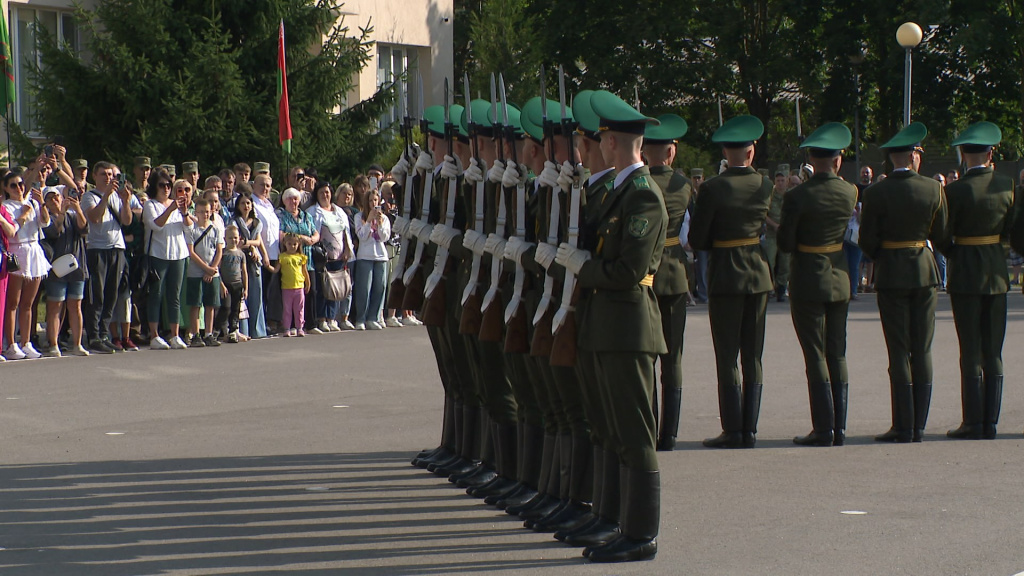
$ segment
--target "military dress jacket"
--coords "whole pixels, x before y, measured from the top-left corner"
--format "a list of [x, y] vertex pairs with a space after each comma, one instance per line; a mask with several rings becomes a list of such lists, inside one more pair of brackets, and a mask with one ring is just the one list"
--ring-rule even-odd
[[587, 305], [580, 323], [578, 346], [582, 349], [593, 352], [611, 351], [667, 354], [658, 304], [653, 289], [653, 276], [660, 264], [665, 241], [668, 217], [662, 195], [646, 167], [640, 167], [627, 176], [625, 180], [606, 195], [598, 191], [602, 200], [596, 209], [597, 245], [591, 259], [584, 263], [578, 275], [578, 284], [581, 290], [590, 292]]
[[939, 278], [933, 254], [925, 245], [926, 239], [937, 245], [944, 239], [947, 222], [947, 207], [942, 185], [934, 179], [925, 177], [912, 170], [899, 170], [864, 191], [859, 242], [860, 248], [874, 261], [875, 289], [906, 290], [939, 285]]
[[703, 183], [697, 198], [690, 224], [688, 240], [694, 250], [711, 251], [708, 273], [708, 295], [724, 294], [754, 294], [771, 291], [774, 287], [769, 267], [759, 242], [762, 225], [769, 209], [774, 185], [750, 167], [733, 167]]
[[1002, 241], [1010, 235], [1015, 216], [1014, 183], [1010, 177], [998, 174], [990, 167], [971, 168], [962, 178], [949, 184], [945, 190], [948, 207], [948, 223], [944, 240], [938, 246], [947, 257], [947, 292], [980, 295], [1005, 294], [1009, 289], [1009, 280]]
[[848, 267], [842, 245], [848, 222], [855, 208], [858, 193], [856, 187], [830, 172], [826, 173], [819, 172], [807, 181], [787, 192], [783, 199], [777, 239], [781, 251], [792, 253], [789, 286], [790, 296], [795, 300], [827, 303], [850, 300], [850, 283]]
[[654, 278], [654, 290], [656, 295], [675, 295], [687, 293], [689, 289], [685, 268], [686, 254], [679, 240], [679, 235], [690, 200], [692, 189], [688, 179], [675, 171], [669, 166], [649, 167], [653, 179], [662, 191], [668, 215], [667, 234], [661, 264]]

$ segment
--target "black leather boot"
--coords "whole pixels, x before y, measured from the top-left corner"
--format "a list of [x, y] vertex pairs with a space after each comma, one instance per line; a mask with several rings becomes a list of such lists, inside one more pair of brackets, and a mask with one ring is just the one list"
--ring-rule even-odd
[[540, 468], [538, 475], [536, 494], [529, 498], [521, 498], [514, 501], [509, 501], [504, 509], [509, 514], [518, 516], [543, 502], [548, 493], [548, 485], [550, 480], [552, 467], [557, 449], [557, 436], [544, 434], [542, 443]]
[[568, 536], [584, 532], [600, 520], [601, 503], [602, 499], [604, 465], [606, 453], [603, 447], [594, 445], [592, 455], [592, 476], [591, 499], [592, 503], [591, 510], [586, 513], [571, 526], [556, 530], [554, 537], [560, 541], [565, 541]]
[[542, 458], [544, 433], [543, 428], [521, 421], [519, 427], [520, 435], [519, 439], [518, 466], [517, 478], [519, 486], [512, 492], [497, 498], [487, 496], [484, 500], [486, 504], [494, 505], [500, 509], [504, 509], [511, 503], [522, 503], [535, 496], [539, 481]]
[[847, 419], [847, 409], [849, 385], [847, 382], [836, 383], [831, 383], [833, 404], [834, 408], [834, 431], [833, 446], [843, 446], [845, 443], [845, 434]]
[[913, 402], [913, 416], [914, 427], [912, 437], [912, 442], [922, 442], [930, 407], [930, 402], [932, 391], [932, 383], [920, 384], [912, 384]]
[[[554, 532], [574, 525], [591, 507], [584, 502], [589, 501], [592, 484], [592, 468], [591, 463], [593, 451], [587, 430], [578, 430], [573, 432], [569, 439], [569, 446], [562, 449], [571, 451], [570, 463], [567, 475], [560, 479], [565, 486], [560, 486], [560, 496], [562, 503], [553, 513], [533, 523], [531, 529], [538, 532]], [[586, 498], [582, 497], [585, 492]]]
[[1003, 389], [1004, 375], [986, 375], [984, 379], [985, 388], [984, 395], [983, 438], [986, 439], [993, 439], [996, 437], [997, 427], [1001, 409], [1001, 401]]
[[[543, 490], [537, 489], [542, 498], [536, 499], [527, 507], [517, 513], [522, 519], [530, 523], [525, 528], [532, 528], [533, 523], [552, 514], [563, 504], [559, 496], [562, 474], [562, 462], [563, 458], [562, 441], [562, 436], [555, 436], [555, 441], [551, 464], [548, 473], [548, 478]], [[569, 458], [571, 454], [564, 454], [564, 458]], [[571, 436], [567, 435], [569, 441], [571, 447]], [[566, 474], [569, 469], [566, 467]]]
[[680, 418], [682, 392], [681, 388], [668, 388], [663, 391], [664, 396], [662, 408], [661, 428], [656, 447], [657, 451], [672, 451], [676, 444], [676, 440]]
[[794, 438], [793, 442], [798, 445], [832, 447], [834, 438], [834, 407], [831, 384], [827, 382], [808, 384], [813, 431], [808, 435]]
[[984, 411], [982, 393], [982, 379], [979, 375], [970, 377], [962, 377], [961, 382], [962, 408], [962, 423], [958, 428], [947, 431], [946, 436], [955, 439], [981, 439], [983, 435], [983, 423]]
[[[461, 401], [455, 401], [453, 402], [451, 443], [454, 445], [453, 458], [442, 462], [436, 462], [426, 465], [428, 471], [436, 473], [438, 468], [442, 466], [452, 466], [457, 460], [461, 460], [463, 452], [463, 444], [464, 440], [462, 423], [463, 417], [463, 405]], [[448, 476], [451, 472], [443, 475]]]
[[893, 426], [886, 432], [874, 437], [874, 441], [884, 442], [907, 443], [912, 442], [914, 421], [914, 400], [910, 384], [891, 384], [891, 397]]
[[656, 471], [643, 471], [622, 467], [621, 482], [623, 496], [621, 503], [621, 535], [610, 544], [592, 549], [588, 557], [594, 562], [624, 562], [648, 560], [654, 558], [657, 552], [656, 538], [660, 523], [660, 473]]
[[451, 450], [454, 446], [454, 414], [455, 404], [453, 399], [446, 393], [445, 398], [441, 442], [439, 446], [432, 450], [423, 451], [413, 459], [411, 463], [415, 466], [425, 468], [431, 463], [450, 458], [451, 454]]
[[605, 450], [603, 458], [601, 474], [601, 492], [599, 513], [596, 520], [584, 529], [567, 535], [563, 541], [567, 544], [574, 546], [599, 546], [610, 542], [620, 534], [618, 529], [621, 497], [620, 488], [619, 459], [615, 453]]
[[728, 386], [719, 386], [719, 400], [721, 420], [723, 431], [718, 437], [705, 439], [703, 445], [710, 448], [743, 448], [743, 409], [740, 386]]
[[742, 448], [753, 448], [756, 443], [757, 424], [758, 424], [761, 399], [763, 385], [759, 383], [754, 384], [745, 384], [743, 388], [743, 435]]
[[514, 487], [517, 468], [517, 426], [513, 424], [503, 424], [492, 422], [490, 438], [493, 446], [495, 468], [496, 476], [489, 483], [476, 487], [472, 486], [467, 488], [467, 494], [482, 498], [497, 494], [502, 494]]

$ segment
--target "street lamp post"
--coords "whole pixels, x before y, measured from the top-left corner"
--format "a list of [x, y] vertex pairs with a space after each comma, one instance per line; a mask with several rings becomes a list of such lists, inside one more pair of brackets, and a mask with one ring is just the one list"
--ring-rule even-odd
[[910, 122], [911, 94], [911, 74], [912, 62], [911, 53], [913, 48], [920, 44], [923, 38], [923, 33], [921, 27], [915, 23], [911, 22], [906, 22], [897, 29], [896, 38], [899, 45], [905, 49], [904, 118], [904, 127], [909, 126]]

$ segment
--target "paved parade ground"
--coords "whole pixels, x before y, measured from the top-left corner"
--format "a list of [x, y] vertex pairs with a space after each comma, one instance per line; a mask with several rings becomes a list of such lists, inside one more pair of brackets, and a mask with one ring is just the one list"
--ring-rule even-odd
[[770, 303], [764, 367], [765, 385], [757, 450], [718, 451], [701, 448], [700, 440], [720, 432], [712, 352], [706, 306], [691, 307], [686, 336], [683, 407], [679, 449], [659, 455], [662, 474], [662, 517], [658, 556], [654, 561], [619, 565], [589, 565], [579, 551], [521, 527], [523, 523], [466, 495], [448, 482], [407, 463], [418, 450], [438, 444], [443, 396], [425, 329], [411, 328], [269, 340], [202, 350], [127, 353], [114, 356], [9, 362], [0, 368], [0, 575], [285, 574], [493, 574], [882, 575], [1012, 575], [1024, 570], [1024, 356], [1024, 296], [1013, 293], [1004, 355], [1007, 378], [997, 441], [950, 441], [943, 434], [960, 423], [958, 349], [947, 296], [940, 295], [934, 354], [936, 381], [927, 435], [923, 444], [876, 444], [870, 437], [890, 427], [890, 408], [884, 344], [872, 294], [852, 304], [849, 323], [850, 403], [847, 447], [799, 448], [790, 439], [811, 429], [803, 365], [786, 304]]

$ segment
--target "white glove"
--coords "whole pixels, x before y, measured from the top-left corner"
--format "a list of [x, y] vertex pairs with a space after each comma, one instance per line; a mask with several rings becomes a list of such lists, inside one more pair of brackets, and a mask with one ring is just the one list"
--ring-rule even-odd
[[478, 256], [483, 256], [487, 239], [484, 235], [479, 233], [472, 229], [471, 229], [464, 232], [463, 244], [465, 247]]
[[557, 181], [559, 174], [559, 167], [550, 161], [545, 161], [544, 168], [537, 180], [541, 186], [553, 188], [558, 185]]
[[503, 162], [499, 160], [495, 160], [491, 168], [487, 174], [487, 179], [494, 183], [501, 183], [505, 170], [505, 166]]
[[434, 166], [434, 161], [430, 151], [422, 151], [418, 156], [414, 168], [417, 170], [423, 170], [429, 172], [433, 170]]
[[445, 155], [440, 174], [441, 178], [450, 179], [454, 179], [458, 177], [461, 172], [454, 158], [449, 155]]
[[474, 184], [483, 181], [485, 176], [480, 167], [480, 165], [476, 158], [471, 158], [469, 162], [469, 166], [464, 173], [464, 178], [467, 183]]
[[490, 233], [487, 238], [484, 247], [484, 251], [500, 258], [504, 258], [504, 253], [507, 241], [494, 233]]
[[450, 227], [443, 225], [438, 225], [433, 227], [429, 237], [430, 242], [449, 250], [453, 239], [460, 234], [460, 232]]
[[516, 237], [510, 239], [506, 246], [504, 255], [505, 259], [509, 259], [517, 264], [522, 265], [522, 259], [523, 255], [527, 250], [535, 244], [523, 241], [521, 238]]
[[429, 237], [433, 226], [417, 219], [410, 224], [409, 231], [413, 237], [417, 238], [422, 242], [429, 242]]
[[411, 166], [405, 154], [403, 154], [395, 165], [391, 169], [391, 173], [396, 182], [404, 183], [405, 178]]
[[521, 177], [515, 163], [511, 161], [509, 161], [503, 174], [501, 183], [503, 187], [515, 187], [519, 184]]
[[577, 276], [580, 270], [585, 262], [591, 258], [590, 251], [581, 250], [573, 247], [567, 243], [563, 243], [559, 245], [555, 258], [555, 262], [563, 266]]
[[557, 181], [558, 186], [564, 191], [568, 191], [571, 190], [576, 180], [577, 174], [575, 167], [567, 161], [562, 164]]
[[728, 168], [729, 167], [728, 162], [725, 158], [720, 161], [719, 172], [717, 173], [721, 174], [725, 172]]
[[536, 262], [546, 269], [548, 269], [555, 258], [558, 249], [553, 245], [546, 243], [538, 243], [534, 258]]
[[405, 236], [409, 229], [411, 224], [408, 218], [401, 216], [397, 216], [391, 228], [400, 236]]

